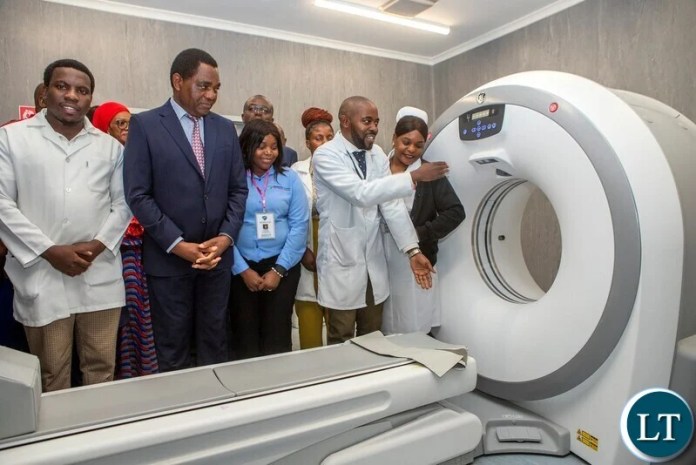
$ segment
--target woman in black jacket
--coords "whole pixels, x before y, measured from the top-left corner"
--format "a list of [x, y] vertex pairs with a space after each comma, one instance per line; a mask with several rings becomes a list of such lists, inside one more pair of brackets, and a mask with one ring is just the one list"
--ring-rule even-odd
[[[439, 289], [437, 283], [437, 274], [433, 274], [433, 287], [426, 291], [416, 284], [408, 264], [408, 259], [398, 249], [391, 235], [385, 225], [383, 237], [388, 266], [390, 286], [390, 295], [384, 305], [382, 330], [386, 334], [420, 331], [429, 332], [432, 327], [439, 326]], [[446, 177], [435, 181], [418, 183], [412, 195], [403, 199], [410, 212], [410, 216], [418, 235], [420, 248], [433, 265], [437, 263], [438, 241], [454, 230], [465, 218], [464, 208]], [[401, 118], [397, 123], [393, 138], [393, 151], [390, 155], [390, 167], [392, 174], [413, 170], [428, 162], [420, 159], [429, 133], [426, 122], [418, 117], [409, 115]]]

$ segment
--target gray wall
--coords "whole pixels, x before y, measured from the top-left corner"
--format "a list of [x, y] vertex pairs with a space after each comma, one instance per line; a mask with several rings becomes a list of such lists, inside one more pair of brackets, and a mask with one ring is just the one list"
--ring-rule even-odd
[[439, 64], [434, 67], [435, 111], [439, 115], [457, 100], [475, 88], [497, 78], [520, 71], [546, 69], [570, 72], [584, 76], [609, 87], [623, 89], [651, 96], [681, 111], [691, 119], [696, 119], [696, 0], [587, 0], [578, 5]]
[[210, 52], [218, 62], [223, 86], [214, 111], [224, 114], [239, 115], [248, 96], [261, 93], [269, 97], [276, 107], [275, 119], [284, 127], [289, 145], [297, 149], [302, 159], [307, 155], [300, 115], [309, 106], [325, 107], [335, 116], [342, 100], [351, 95], [363, 95], [376, 101], [383, 122], [378, 141], [385, 149], [390, 147], [396, 112], [403, 105], [414, 105], [432, 113], [432, 70], [429, 66], [229, 32], [112, 14], [33, 0], [0, 0], [0, 83], [0, 121], [16, 118], [18, 104], [33, 104], [32, 95], [46, 65], [58, 58], [75, 58], [86, 64], [95, 75], [96, 87], [93, 101], [117, 100], [129, 106], [146, 108], [161, 105], [171, 93], [169, 85], [169, 67], [174, 56], [184, 48], [197, 47]]

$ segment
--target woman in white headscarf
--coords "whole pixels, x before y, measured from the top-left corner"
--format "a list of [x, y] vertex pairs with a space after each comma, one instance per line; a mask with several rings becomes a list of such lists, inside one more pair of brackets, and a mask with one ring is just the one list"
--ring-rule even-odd
[[[431, 289], [422, 289], [414, 280], [408, 264], [408, 259], [400, 252], [387, 228], [383, 224], [383, 237], [389, 275], [390, 295], [384, 305], [382, 331], [386, 334], [421, 331], [426, 333], [440, 324], [439, 307], [439, 288], [437, 280], [437, 274], [433, 274], [433, 284]], [[418, 235], [420, 249], [435, 267], [437, 261], [438, 241], [454, 230], [465, 219], [465, 210], [451, 185], [446, 177], [430, 182], [419, 182], [411, 195], [403, 199], [410, 213], [411, 219]], [[419, 168], [426, 161], [421, 159], [428, 136], [427, 115], [423, 111], [410, 107], [400, 110], [393, 138], [393, 149], [390, 155], [390, 169], [392, 174], [411, 171]]]

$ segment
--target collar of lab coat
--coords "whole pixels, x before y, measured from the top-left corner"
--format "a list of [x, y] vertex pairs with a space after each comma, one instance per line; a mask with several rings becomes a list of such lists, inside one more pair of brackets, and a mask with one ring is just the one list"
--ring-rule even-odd
[[[347, 155], [351, 155], [354, 152], [364, 150], [358, 148], [353, 144], [339, 132], [338, 137], [340, 137], [342, 140], [347, 152]], [[367, 155], [371, 155], [372, 151], [370, 150], [365, 150], [366, 154]]]
[[[46, 118], [47, 109], [44, 108], [38, 113], [30, 119], [27, 125], [31, 127], [37, 127], [46, 128], [46, 130], [55, 132]], [[84, 124], [83, 131], [92, 134], [99, 134], [102, 132], [92, 124], [87, 117], [84, 117]], [[81, 131], [78, 136], [83, 133]]]
[[98, 136], [104, 136], [111, 137], [93, 126], [85, 116], [83, 129], [71, 140], [69, 145], [64, 145], [58, 132], [55, 131], [46, 118], [46, 109], [43, 110], [34, 116], [28, 124], [28, 126], [38, 128], [43, 138], [50, 141], [63, 149], [68, 157], [72, 155], [88, 145], [93, 139], [87, 135]]

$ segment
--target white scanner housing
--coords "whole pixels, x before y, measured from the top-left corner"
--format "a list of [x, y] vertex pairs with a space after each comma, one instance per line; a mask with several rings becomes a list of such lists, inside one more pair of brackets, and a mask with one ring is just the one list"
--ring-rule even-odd
[[[651, 387], [668, 387], [677, 338], [696, 333], [695, 255], [696, 223], [696, 126], [681, 114], [653, 99], [632, 93], [607, 89], [587, 79], [564, 73], [541, 71], [516, 74], [486, 84], [455, 103], [436, 121], [425, 158], [449, 162], [449, 177], [470, 218], [441, 243], [438, 265], [442, 292], [442, 326], [436, 334], [440, 340], [467, 344], [479, 367], [477, 390], [516, 402], [571, 431], [571, 451], [593, 464], [640, 464], [620, 442], [619, 418], [624, 405], [634, 394]], [[562, 253], [557, 275], [547, 293], [538, 287], [525, 264], [520, 236], [524, 208], [534, 185], [543, 191], [554, 209], [561, 232]], [[597, 445], [586, 444], [587, 433], [597, 439]]]

